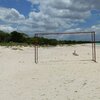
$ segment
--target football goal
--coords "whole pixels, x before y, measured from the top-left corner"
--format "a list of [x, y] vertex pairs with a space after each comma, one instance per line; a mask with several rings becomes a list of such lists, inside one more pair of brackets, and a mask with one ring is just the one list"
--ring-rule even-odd
[[[91, 47], [92, 51], [91, 56], [92, 54], [92, 59], [91, 60], [95, 62], [96, 62], [96, 46], [95, 33], [94, 31], [90, 32], [72, 32], [58, 33], [37, 33], [35, 34], [35, 38], [44, 37], [42, 36], [46, 36], [57, 35], [55, 36], [62, 35], [66, 35], [64, 34], [68, 35], [67, 34], [74, 35], [78, 34], [76, 35], [83, 35], [81, 34], [85, 35], [83, 34], [87, 35], [88, 33], [91, 39], [90, 42], [92, 46]], [[34, 50], [34, 58], [36, 65], [39, 61], [39, 52], [38, 51], [39, 47], [39, 43], [38, 38], [36, 42], [35, 41]]]

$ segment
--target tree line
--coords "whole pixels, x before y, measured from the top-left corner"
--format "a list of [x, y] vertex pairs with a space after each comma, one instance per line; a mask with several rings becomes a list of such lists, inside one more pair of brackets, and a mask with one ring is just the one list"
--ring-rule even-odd
[[14, 31], [10, 33], [5, 32], [1, 31], [0, 32], [0, 43], [12, 43], [10, 42], [16, 43], [20, 43], [18, 44], [23, 43], [25, 43], [29, 45], [36, 45], [34, 44], [43, 45], [41, 46], [46, 45], [50, 45], [54, 46], [59, 45], [70, 44], [68, 45], [73, 44], [79, 44], [86, 43], [90, 43], [90, 41], [78, 41], [64, 40], [50, 39], [42, 37], [29, 37], [27, 34], [15, 31]]

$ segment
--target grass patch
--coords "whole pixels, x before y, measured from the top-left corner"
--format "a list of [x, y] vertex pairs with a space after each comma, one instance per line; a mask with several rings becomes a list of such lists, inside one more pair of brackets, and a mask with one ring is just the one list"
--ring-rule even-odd
[[23, 46], [25, 47], [30, 46], [34, 46], [26, 43], [20, 43], [10, 42], [6, 43], [8, 42], [2, 42], [1, 44], [0, 42], [0, 46], [5, 46], [9, 47], [14, 46], [18, 46], [22, 47]]

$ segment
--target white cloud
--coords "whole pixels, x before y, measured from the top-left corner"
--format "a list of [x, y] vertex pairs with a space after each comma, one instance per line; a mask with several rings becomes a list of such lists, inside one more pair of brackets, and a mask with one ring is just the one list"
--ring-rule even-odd
[[29, 13], [29, 19], [27, 19], [27, 22], [32, 23], [30, 24], [35, 23], [34, 27], [39, 29], [43, 28], [43, 31], [47, 31], [45, 32], [52, 31], [61, 31], [59, 30], [65, 31], [65, 30], [70, 28], [74, 26], [74, 25], [78, 25], [74, 22], [81, 22], [83, 21], [91, 15], [90, 10], [89, 11], [90, 7], [91, 6], [85, 5], [81, 4], [77, 6], [77, 2], [75, 6], [75, 4], [73, 4], [74, 0], [27, 0], [29, 1], [33, 4], [38, 3], [40, 3], [40, 12], [37, 13], [35, 12], [34, 11]]
[[0, 30], [7, 32], [11, 32], [15, 30], [17, 29], [7, 25], [0, 25]]
[[98, 34], [98, 29], [96, 28], [94, 29], [90, 27], [91, 28], [84, 29], [80, 26], [81, 27], [78, 27], [78, 23], [82, 23], [83, 22], [88, 18], [91, 16], [91, 10], [96, 9], [96, 10], [100, 10], [100, 0], [27, 0], [33, 4], [37, 3], [40, 4], [40, 11], [39, 13], [33, 12], [35, 11], [31, 12], [30, 11], [28, 22], [30, 21], [31, 24], [34, 23], [36, 24], [32, 26], [34, 27], [32, 28], [36, 28], [32, 30], [35, 31], [41, 31], [41, 30], [46, 32], [50, 32], [54, 31], [52, 32], [61, 31], [63, 32], [68, 31], [87, 31], [91, 30], [91, 31], [93, 30], [97, 32]]
[[19, 23], [17, 22], [21, 21], [25, 19], [24, 15], [20, 14], [16, 9], [12, 8], [6, 8], [0, 7], [0, 20], [2, 20], [6, 22], [8, 22], [12, 23], [10, 22], [15, 23]]
[[100, 8], [99, 4], [100, 6], [100, 0], [27, 0], [29, 1], [33, 4], [37, 3], [35, 2], [40, 3], [40, 6], [42, 14], [52, 15], [52, 17], [58, 16], [59, 17], [64, 16], [66, 18], [75, 18], [73, 19], [83, 18], [83, 19], [88, 17], [90, 14], [91, 9], [98, 9]]

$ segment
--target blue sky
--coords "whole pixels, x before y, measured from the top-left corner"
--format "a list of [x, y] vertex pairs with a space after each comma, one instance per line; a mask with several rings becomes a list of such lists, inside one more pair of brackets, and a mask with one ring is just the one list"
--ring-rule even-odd
[[35, 32], [57, 32], [76, 31], [96, 31], [98, 37], [100, 33], [100, 0], [0, 0], [0, 30], [6, 31], [9, 32], [16, 30], [17, 31], [24, 32], [30, 35], [34, 35]]
[[10, 8], [14, 8], [20, 12], [21, 13], [25, 15], [25, 16], [29, 16], [28, 15], [31, 10], [31, 3], [26, 0], [0, 0], [0, 7]]
[[86, 27], [91, 27], [93, 25], [99, 24], [100, 22], [99, 23], [100, 19], [100, 11], [98, 10], [93, 10], [92, 9], [91, 14], [85, 21], [85, 23], [83, 23], [82, 22], [81, 27], [88, 28]]

